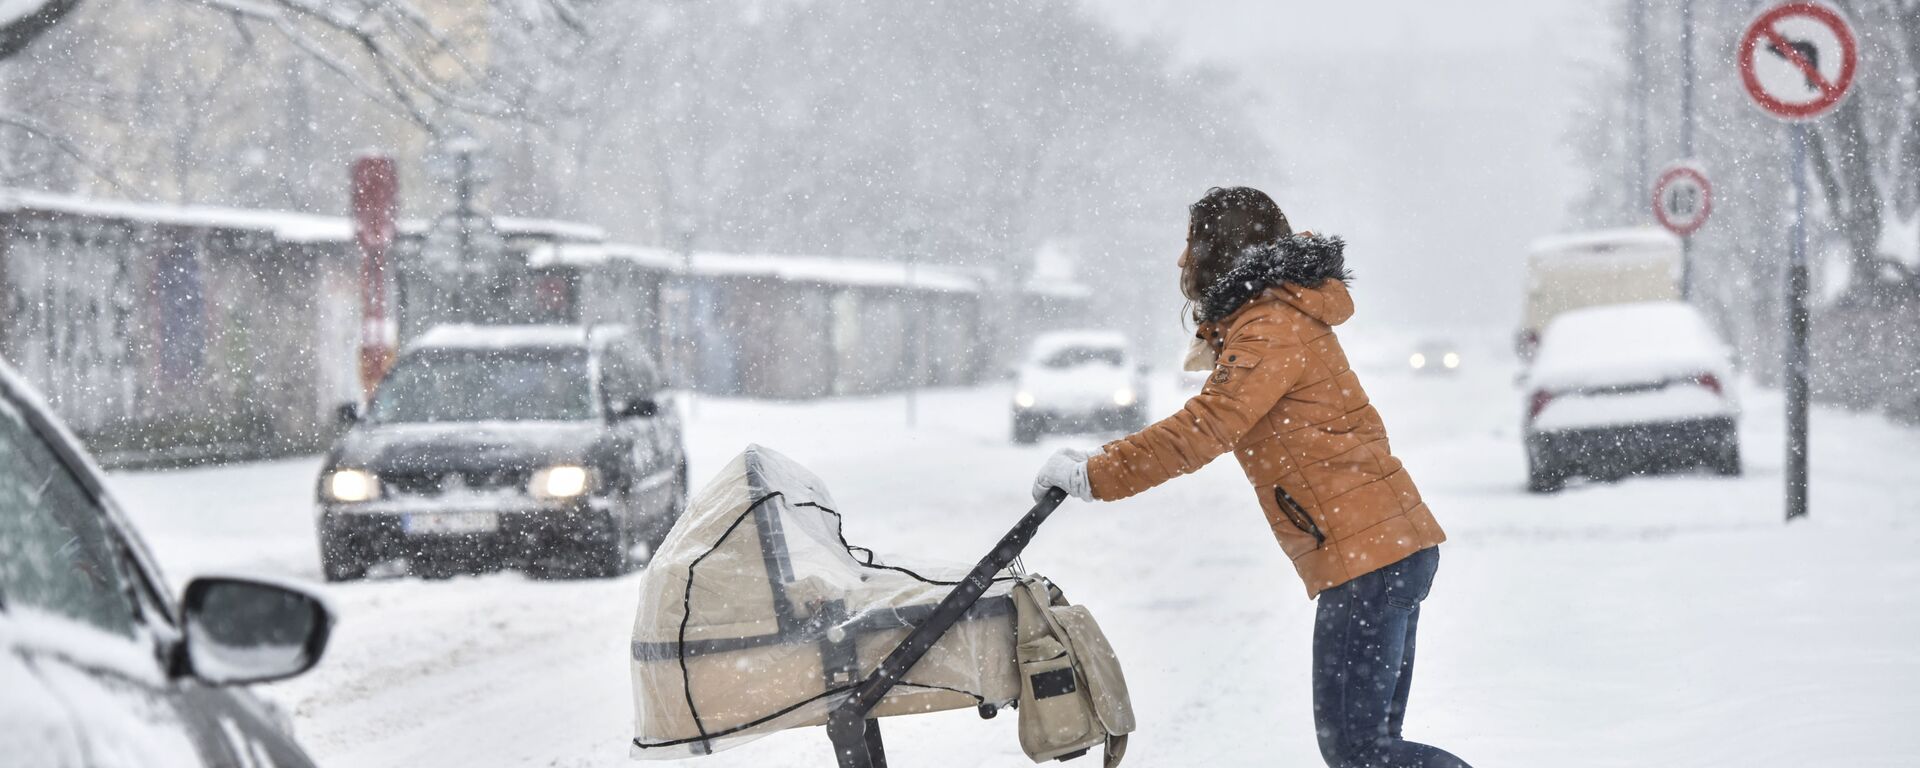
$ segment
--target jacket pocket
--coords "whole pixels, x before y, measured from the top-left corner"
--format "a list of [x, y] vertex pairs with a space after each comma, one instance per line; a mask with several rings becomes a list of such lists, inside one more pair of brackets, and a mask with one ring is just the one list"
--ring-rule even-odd
[[1212, 373], [1202, 391], [1216, 391], [1229, 385], [1238, 385], [1240, 380], [1248, 376], [1259, 367], [1261, 360], [1259, 356], [1243, 351], [1221, 352]]
[[1282, 486], [1275, 484], [1274, 489], [1277, 505], [1295, 527], [1313, 537], [1317, 548], [1325, 543], [1326, 536], [1303, 507]]

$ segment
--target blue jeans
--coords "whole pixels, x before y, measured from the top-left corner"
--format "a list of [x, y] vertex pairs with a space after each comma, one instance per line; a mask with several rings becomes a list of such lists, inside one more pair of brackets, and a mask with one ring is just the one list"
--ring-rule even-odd
[[1438, 547], [1429, 547], [1391, 565], [1324, 592], [1319, 595], [1313, 645], [1313, 698], [1318, 741], [1324, 759], [1331, 768], [1468, 768], [1466, 763], [1446, 751], [1400, 738], [1415, 658], [1415, 638], [1421, 603], [1427, 596], [1438, 565]]

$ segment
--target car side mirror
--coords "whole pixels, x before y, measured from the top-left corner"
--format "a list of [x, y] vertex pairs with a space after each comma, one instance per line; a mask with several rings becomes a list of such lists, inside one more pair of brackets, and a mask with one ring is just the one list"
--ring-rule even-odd
[[615, 415], [621, 418], [650, 418], [656, 415], [659, 409], [657, 401], [646, 397], [638, 397], [618, 402], [612, 410]]
[[360, 405], [356, 402], [346, 402], [338, 405], [335, 412], [335, 420], [338, 427], [347, 428], [358, 422], [360, 418]]
[[203, 577], [189, 583], [184, 594], [185, 641], [182, 651], [188, 674], [212, 685], [252, 684], [284, 679], [304, 673], [319, 661], [331, 633], [332, 615], [319, 598], [297, 589], [249, 579], [232, 577]]

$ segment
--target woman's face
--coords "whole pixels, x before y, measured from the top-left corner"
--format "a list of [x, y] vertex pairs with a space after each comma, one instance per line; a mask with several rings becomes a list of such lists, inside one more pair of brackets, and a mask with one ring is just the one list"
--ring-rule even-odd
[[1182, 251], [1177, 262], [1179, 267], [1179, 277], [1178, 282], [1181, 294], [1189, 300], [1198, 300], [1198, 292], [1197, 277], [1193, 272], [1192, 244], [1190, 242]]

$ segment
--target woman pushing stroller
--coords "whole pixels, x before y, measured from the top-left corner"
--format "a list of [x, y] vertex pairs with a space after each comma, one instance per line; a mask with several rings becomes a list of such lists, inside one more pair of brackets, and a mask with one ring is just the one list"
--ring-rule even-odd
[[1390, 451], [1384, 424], [1346, 360], [1334, 329], [1354, 313], [1341, 239], [1293, 231], [1279, 207], [1259, 189], [1215, 187], [1190, 208], [1187, 245], [1179, 260], [1181, 288], [1198, 326], [1187, 367], [1212, 372], [1202, 390], [1175, 414], [1090, 454], [1065, 448], [1050, 458], [1035, 481], [1036, 498], [1054, 486], [1086, 501], [1123, 499], [1200, 468], [1222, 454], [1234, 452], [1282, 549], [1318, 603], [1313, 644], [1313, 699], [1319, 748], [1332, 768], [1466, 766], [1445, 750], [1405, 740], [1400, 736], [1412, 674], [1420, 608], [1435, 574], [1443, 533], [1406, 470]]

